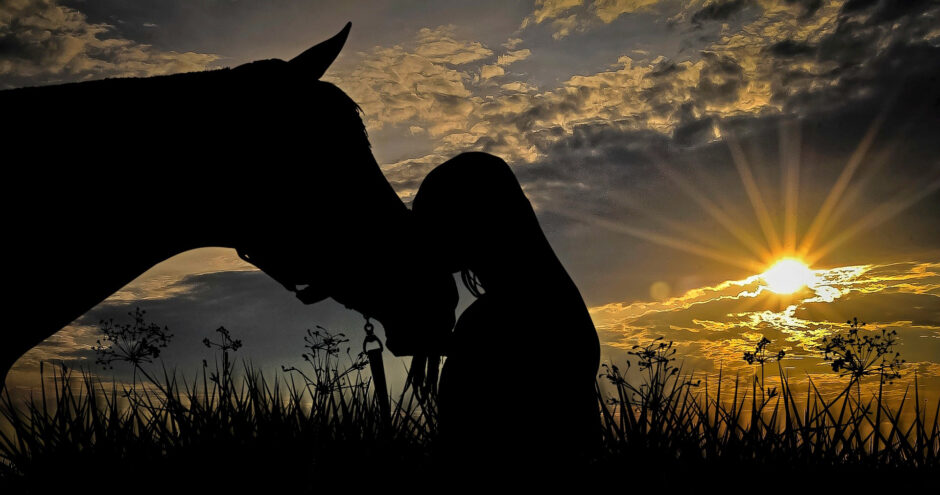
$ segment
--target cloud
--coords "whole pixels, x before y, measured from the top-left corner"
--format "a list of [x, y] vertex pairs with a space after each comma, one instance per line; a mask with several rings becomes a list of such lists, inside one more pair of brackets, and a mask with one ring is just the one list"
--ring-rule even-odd
[[527, 49], [520, 49], [502, 54], [498, 56], [495, 64], [482, 66], [480, 70], [480, 78], [483, 80], [490, 79], [494, 77], [502, 76], [506, 74], [504, 67], [511, 64], [528, 58], [531, 54], [531, 50]]
[[521, 38], [510, 38], [502, 45], [509, 50], [513, 50], [520, 45], [523, 41]]
[[364, 110], [367, 126], [370, 130], [397, 125], [412, 125], [424, 128], [432, 136], [439, 137], [464, 128], [468, 116], [477, 105], [468, 86], [472, 78], [469, 71], [458, 66], [490, 56], [492, 52], [477, 42], [459, 41], [453, 38], [452, 27], [443, 27], [436, 29], [422, 29], [411, 44], [388, 47], [377, 47], [369, 52], [361, 53], [356, 65], [345, 71], [337, 70], [331, 76]]
[[596, 16], [604, 22], [609, 24], [623, 14], [639, 12], [644, 12], [652, 10], [652, 7], [660, 3], [662, 0], [595, 0], [592, 5]]
[[[453, 28], [423, 29], [412, 42], [362, 53], [350, 70], [336, 74], [337, 81], [365, 110], [369, 129], [403, 126], [426, 129], [433, 145], [422, 157], [447, 157], [458, 151], [472, 149], [496, 152], [512, 162], [531, 162], [539, 157], [537, 141], [551, 137], [554, 128], [570, 133], [574, 126], [600, 121], [637, 129], [651, 129], [666, 134], [714, 136], [712, 119], [781, 111], [781, 101], [775, 101], [773, 91], [781, 77], [779, 65], [767, 57], [766, 46], [798, 36], [792, 43], [812, 44], [825, 34], [837, 9], [828, 9], [811, 22], [798, 20], [792, 8], [783, 5], [768, 20], [756, 21], [740, 32], [730, 33], [692, 59], [673, 61], [661, 57], [637, 60], [622, 55], [612, 70], [571, 77], [555, 88], [536, 93], [523, 75], [509, 74], [505, 67], [531, 56], [530, 49], [513, 50], [497, 55], [495, 63], [485, 55], [492, 52], [480, 43], [456, 39]], [[784, 45], [778, 45], [776, 52], [786, 52]], [[406, 160], [418, 159], [417, 152]], [[456, 54], [460, 60], [447, 58]]]
[[545, 21], [557, 18], [570, 10], [583, 4], [583, 0], [536, 0], [535, 4], [536, 8], [532, 15], [525, 18], [521, 26], [523, 29], [531, 23], [539, 24]]
[[501, 55], [497, 56], [497, 65], [505, 66], [513, 63], [519, 61], [524, 60], [531, 55], [531, 50], [527, 49], [521, 49], [519, 50], [511, 51]]
[[424, 28], [419, 31], [416, 42], [415, 54], [433, 63], [442, 63], [454, 65], [461, 65], [489, 57], [493, 52], [478, 42], [454, 40], [455, 32], [455, 26], [440, 26], [436, 29]]
[[515, 81], [507, 83], [500, 86], [503, 89], [513, 92], [520, 92], [525, 93], [530, 92], [537, 91], [538, 88], [534, 85], [519, 81]]
[[504, 69], [498, 65], [484, 65], [481, 69], [480, 77], [485, 80], [495, 77], [504, 75], [505, 73]]
[[713, 0], [692, 15], [691, 20], [692, 24], [700, 24], [706, 21], [716, 21], [725, 20], [743, 10], [753, 4], [753, 0]]
[[[528, 166], [549, 178], [564, 163], [551, 156], [566, 156], [569, 163], [598, 162], [596, 173], [606, 177], [613, 173], [602, 169], [620, 170], [611, 160], [640, 154], [609, 143], [627, 143], [636, 149], [706, 146], [730, 133], [777, 134], [781, 116], [803, 119], [818, 115], [832, 124], [836, 142], [858, 134], [846, 131], [839, 119], [847, 118], [861, 131], [878, 115], [866, 101], [888, 101], [888, 88], [917, 82], [924, 90], [895, 97], [899, 117], [905, 108], [924, 109], [916, 100], [936, 92], [925, 85], [938, 65], [930, 60], [936, 49], [928, 43], [930, 15], [913, 14], [895, 21], [896, 27], [857, 20], [858, 14], [844, 15], [839, 5], [768, 1], [754, 4], [764, 10], [762, 15], [730, 27], [692, 56], [675, 59], [638, 53], [637, 58], [622, 55], [609, 70], [570, 77], [555, 87], [537, 87], [504, 67], [531, 56], [531, 52], [517, 49], [464, 64], [448, 63], [443, 50], [430, 51], [421, 47], [443, 36], [452, 40], [445, 46], [466, 48], [481, 57], [490, 49], [477, 43], [456, 38], [452, 29], [425, 29], [413, 42], [363, 53], [352, 70], [338, 74], [338, 83], [364, 107], [370, 130], [395, 127], [427, 129], [428, 146], [382, 166], [397, 189], [407, 199], [421, 172], [461, 151], [478, 150], [496, 153], [518, 167]], [[538, 192], [534, 181], [526, 191], [559, 198], [559, 187]], [[907, 145], [905, 153], [927, 158], [929, 142], [922, 153]], [[727, 153], [711, 152], [710, 160], [731, 160]], [[593, 149], [572, 147], [585, 139], [593, 143]], [[907, 135], [911, 143], [918, 142], [920, 134]], [[761, 137], [770, 146], [777, 146], [771, 137]], [[812, 17], [804, 17], [807, 7], [814, 7]], [[900, 127], [884, 125], [889, 135]], [[650, 138], [657, 133], [666, 140]], [[924, 5], [928, 13], [937, 9]]]
[[76, 365], [83, 364], [94, 370], [95, 353], [90, 348], [100, 336], [99, 321], [113, 318], [118, 323], [126, 321], [128, 313], [139, 307], [147, 311], [147, 321], [168, 327], [174, 337], [163, 355], [169, 369], [178, 366], [191, 370], [212, 353], [201, 344], [203, 337], [210, 336], [218, 326], [224, 326], [245, 342], [245, 349], [237, 357], [253, 359], [257, 364], [270, 367], [298, 362], [303, 343], [303, 331], [319, 324], [334, 332], [346, 332], [359, 343], [363, 335], [357, 332], [363, 321], [362, 316], [330, 300], [306, 307], [279, 284], [260, 271], [224, 271], [187, 275], [177, 278], [168, 291], [162, 291], [163, 297], [138, 300], [110, 297], [74, 322], [33, 349], [17, 362], [14, 372], [22, 376], [34, 374], [40, 360], [66, 360]]
[[552, 26], [554, 30], [552, 37], [557, 40], [568, 36], [575, 31], [583, 31], [590, 25], [575, 14], [572, 15], [558, 18], [552, 21]]
[[604, 24], [609, 24], [622, 15], [626, 14], [652, 11], [663, 0], [593, 0], [588, 7], [583, 0], [536, 0], [536, 10], [524, 19], [520, 29], [524, 29], [531, 25], [538, 25], [550, 20], [554, 39], [559, 40], [564, 38], [575, 32], [583, 32], [589, 30], [596, 25], [598, 19]]
[[26, 84], [47, 84], [76, 81], [106, 77], [138, 77], [204, 70], [219, 58], [217, 55], [191, 52], [182, 53], [157, 50], [148, 45], [111, 35], [111, 25], [89, 23], [85, 15], [75, 9], [59, 5], [55, 0], [11, 0], [0, 4], [0, 88], [11, 88]]
[[[737, 226], [745, 232], [761, 232], [726, 142], [727, 136], [736, 135], [767, 203], [778, 231], [782, 231], [779, 151], [797, 145], [802, 174], [796, 208], [802, 236], [873, 123], [884, 118], [868, 153], [862, 154], [849, 191], [838, 200], [840, 214], [827, 222], [816, 248], [833, 241], [839, 248], [825, 254], [829, 264], [899, 258], [935, 248], [940, 239], [931, 223], [940, 204], [940, 149], [930, 130], [940, 126], [936, 111], [940, 96], [933, 82], [940, 71], [936, 48], [914, 37], [905, 42], [902, 36], [896, 43], [866, 45], [869, 56], [864, 61], [834, 53], [830, 68], [843, 64], [844, 70], [811, 72], [806, 78], [817, 81], [776, 95], [777, 103], [750, 111], [746, 100], [753, 83], [747, 74], [759, 74], [751, 58], [738, 56], [727, 44], [695, 64], [658, 62], [639, 71], [634, 86], [647, 93], [646, 106], [633, 106], [622, 90], [621, 101], [637, 113], [631, 116], [592, 120], [586, 111], [583, 120], [565, 126], [563, 116], [546, 113], [548, 109], [562, 110], [558, 104], [528, 109], [523, 128], [536, 147], [538, 159], [515, 167], [528, 195], [545, 211], [565, 211], [570, 218], [546, 217], [554, 231], [610, 243], [602, 251], [571, 244], [565, 265], [593, 285], [586, 293], [593, 298], [621, 292], [636, 298], [648, 297], [648, 286], [660, 279], [674, 286], [683, 271], [676, 263], [690, 258], [703, 260], [690, 271], [705, 273], [703, 250], [738, 259], [756, 258], [726, 225]], [[603, 89], [627, 86], [617, 72], [579, 80], [579, 90], [571, 92], [563, 113], [570, 118], [599, 96], [612, 101], [616, 92]], [[810, 43], [814, 52], [844, 34], [835, 27]], [[781, 135], [794, 122], [803, 134], [796, 144]], [[716, 79], [703, 86], [703, 75], [711, 72]], [[710, 213], [711, 208], [727, 219], [724, 223]], [[672, 180], [672, 174], [685, 182], [682, 186]], [[662, 235], [672, 240], [664, 247]]]
[[823, 4], [823, 0], [783, 0], [788, 4], [792, 4], [799, 5], [803, 9], [802, 18], [808, 18], [812, 16], [821, 8]]
[[[741, 359], [743, 351], [752, 350], [758, 338], [767, 337], [773, 341], [774, 350], [784, 349], [792, 358], [784, 363], [815, 373], [828, 373], [827, 368], [820, 368], [822, 338], [847, 329], [846, 320], [857, 315], [860, 319], [876, 316], [862, 331], [897, 330], [901, 340], [899, 349], [905, 358], [919, 367], [930, 366], [940, 349], [940, 295], [925, 294], [940, 281], [940, 266], [936, 263], [897, 263], [892, 264], [845, 267], [817, 272], [820, 282], [814, 289], [805, 289], [791, 296], [779, 296], [761, 288], [761, 281], [755, 277], [696, 289], [664, 302], [638, 302], [628, 305], [620, 304], [591, 308], [592, 317], [609, 346], [623, 348], [658, 337], [676, 341], [683, 354], [691, 357], [698, 370], [716, 370], [720, 365], [732, 370], [743, 366]], [[833, 291], [836, 297], [826, 303], [815, 296]], [[879, 286], [888, 283], [887, 293]]]
[[743, 68], [732, 57], [706, 52], [703, 56], [704, 65], [699, 74], [698, 84], [693, 92], [694, 97], [703, 107], [725, 106], [737, 102], [746, 83]]

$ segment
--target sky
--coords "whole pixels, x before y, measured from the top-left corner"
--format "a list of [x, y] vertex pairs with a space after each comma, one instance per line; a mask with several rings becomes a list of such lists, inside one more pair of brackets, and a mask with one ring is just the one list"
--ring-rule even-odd
[[[393, 187], [408, 204], [428, 170], [463, 151], [487, 151], [512, 165], [554, 249], [581, 290], [601, 337], [604, 362], [622, 362], [632, 346], [660, 336], [675, 341], [686, 367], [708, 373], [744, 368], [741, 355], [765, 335], [789, 357], [782, 363], [793, 375], [836, 382], [818, 349], [823, 337], [846, 329], [846, 321], [856, 316], [870, 329], [897, 330], [908, 379], [916, 372], [935, 392], [940, 391], [940, 75], [940, 2], [925, 0], [576, 0], [496, 1], [0, 0], [0, 89], [120, 77], [161, 75], [234, 66], [261, 58], [289, 59], [353, 22], [347, 46], [325, 76], [360, 104], [375, 156]], [[100, 319], [125, 320], [135, 306], [176, 333], [164, 359], [194, 370], [208, 351], [198, 343], [222, 325], [246, 343], [240, 354], [275, 369], [298, 361], [305, 329], [320, 325], [361, 342], [363, 318], [331, 301], [306, 306], [228, 249], [212, 248], [183, 253], [155, 267], [20, 359], [7, 383], [30, 388], [40, 359], [63, 359], [92, 367]], [[794, 293], [785, 293], [760, 275], [787, 256], [799, 259], [810, 270]], [[398, 376], [408, 360], [388, 358], [387, 367]], [[526, 356], [536, 363], [554, 357]]]

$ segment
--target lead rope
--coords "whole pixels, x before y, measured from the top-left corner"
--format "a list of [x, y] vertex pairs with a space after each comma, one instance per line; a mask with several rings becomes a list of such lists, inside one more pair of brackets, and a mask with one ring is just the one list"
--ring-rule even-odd
[[379, 407], [383, 418], [383, 425], [389, 421], [391, 416], [387, 384], [382, 355], [384, 350], [384, 347], [381, 341], [374, 333], [374, 327], [371, 323], [369, 317], [366, 317], [366, 322], [364, 326], [366, 336], [363, 342], [363, 352], [367, 355], [370, 365], [370, 370], [374, 381], [376, 397], [379, 403]]

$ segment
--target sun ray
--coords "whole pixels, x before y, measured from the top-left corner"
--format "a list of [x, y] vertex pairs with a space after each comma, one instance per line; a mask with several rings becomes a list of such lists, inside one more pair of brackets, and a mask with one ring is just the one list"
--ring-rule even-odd
[[727, 144], [731, 153], [732, 159], [762, 230], [765, 238], [774, 253], [781, 251], [782, 247], [773, 222], [765, 204], [760, 190], [755, 180], [751, 169], [740, 143], [733, 133], [728, 133]]
[[758, 271], [762, 266], [760, 262], [744, 259], [738, 256], [728, 256], [719, 251], [694, 244], [685, 239], [679, 239], [634, 227], [589, 213], [576, 213], [572, 210], [550, 209], [552, 213], [574, 220], [604, 228], [610, 231], [629, 235], [661, 245], [686, 252], [751, 271]]
[[797, 240], [799, 187], [800, 162], [801, 158], [801, 125], [798, 119], [784, 123], [780, 129], [780, 146], [782, 173], [782, 195], [784, 202], [784, 232], [783, 247], [784, 251], [790, 253], [795, 252]]
[[763, 261], [772, 258], [770, 251], [762, 244], [735, 223], [720, 207], [700, 193], [696, 188], [664, 161], [651, 157], [652, 161], [662, 173], [682, 190], [688, 197], [694, 201], [708, 214], [756, 256]]
[[[611, 203], [617, 206], [646, 217], [665, 226], [674, 233], [687, 235], [699, 242], [717, 249], [723, 249], [729, 247], [722, 244], [714, 232], [702, 230], [693, 225], [667, 217], [661, 213], [650, 208], [636, 200], [627, 198], [620, 196], [610, 198]], [[574, 207], [577, 205], [569, 205]]]
[[811, 264], [816, 262], [836, 248], [849, 241], [857, 235], [878, 225], [892, 218], [924, 198], [940, 189], [940, 179], [936, 179], [925, 187], [907, 191], [898, 194], [891, 200], [883, 203], [847, 228], [842, 230], [832, 239], [806, 257], [807, 261]]
[[[902, 140], [896, 139], [886, 145], [868, 161], [866, 167], [859, 174], [838, 205], [833, 211], [825, 227], [818, 232], [818, 236], [822, 236], [841, 220], [848, 213], [854, 211], [853, 207], [859, 198], [867, 191], [867, 185], [879, 177], [879, 173], [894, 155], [895, 150], [899, 148]], [[893, 131], [895, 135], [902, 136], [906, 135], [919, 119], [912, 118]]]
[[832, 304], [818, 304], [818, 303], [811, 306], [806, 304], [803, 305], [805, 311], [807, 311], [811, 317], [810, 320], [817, 322], [831, 322], [833, 323], [845, 321], [850, 316], [845, 314], [840, 313], [835, 310]]
[[802, 256], [806, 256], [816, 242], [820, 232], [828, 220], [853, 176], [869, 150], [887, 114], [887, 107], [874, 120], [850, 157], [812, 222], [800, 245], [799, 252]]
[[859, 172], [851, 187], [844, 194], [841, 200], [833, 210], [825, 227], [820, 230], [817, 237], [818, 244], [829, 232], [835, 231], [846, 216], [856, 213], [859, 201], [868, 191], [868, 187], [871, 182], [879, 177], [878, 173], [892, 156], [893, 147], [888, 147], [880, 152], [870, 160], [864, 170]]

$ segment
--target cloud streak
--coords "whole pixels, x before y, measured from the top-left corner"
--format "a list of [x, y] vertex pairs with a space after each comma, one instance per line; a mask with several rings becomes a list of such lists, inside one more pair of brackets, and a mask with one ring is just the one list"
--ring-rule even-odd
[[161, 51], [144, 44], [111, 35], [111, 25], [89, 23], [84, 14], [74, 9], [60, 5], [54, 0], [9, 0], [0, 4], [0, 89], [15, 87], [26, 84], [46, 84], [77, 81], [106, 77], [138, 77], [204, 70], [220, 57], [213, 54], [190, 52]]

